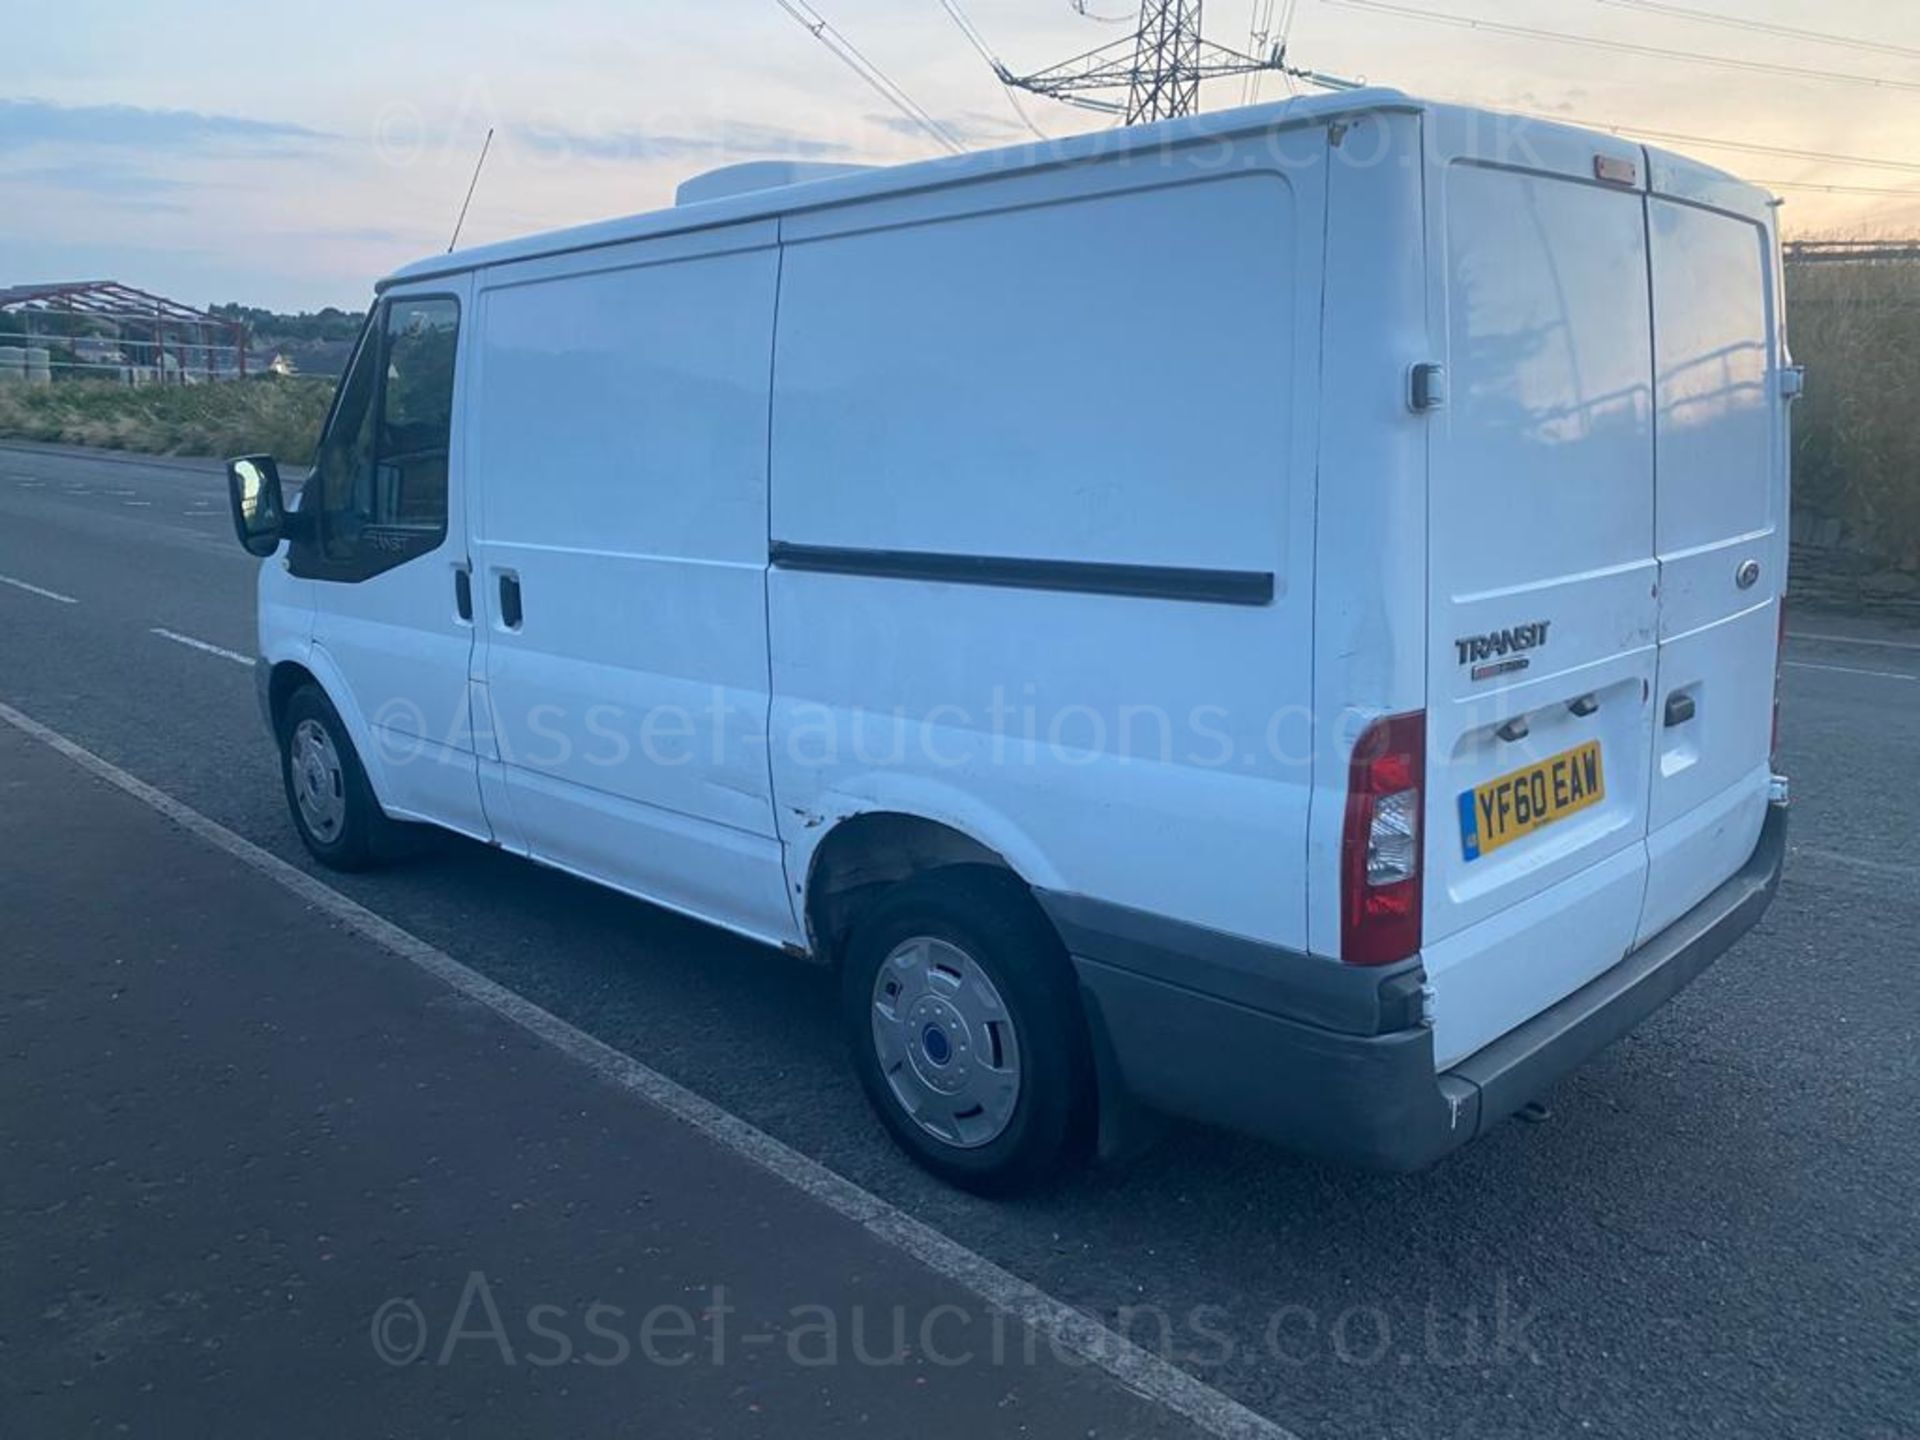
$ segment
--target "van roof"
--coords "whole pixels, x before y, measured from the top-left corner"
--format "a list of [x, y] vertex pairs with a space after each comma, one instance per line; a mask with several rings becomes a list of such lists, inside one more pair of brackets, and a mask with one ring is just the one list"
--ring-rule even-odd
[[1477, 134], [1488, 127], [1473, 122], [1498, 116], [1497, 134], [1513, 134], [1515, 121], [1645, 151], [1649, 172], [1645, 188], [1765, 219], [1772, 197], [1729, 173], [1650, 146], [1643, 147], [1606, 132], [1481, 109], [1423, 102], [1393, 88], [1366, 87], [1045, 141], [883, 167], [849, 167], [840, 173], [699, 199], [703, 187], [692, 184], [685, 202], [668, 208], [561, 229], [427, 257], [400, 268], [377, 283], [377, 291], [399, 283], [519, 261], [785, 215], [847, 203], [931, 189], [1267, 129], [1322, 123], [1340, 116], [1390, 111], [1423, 112], [1461, 121], [1461, 134]]

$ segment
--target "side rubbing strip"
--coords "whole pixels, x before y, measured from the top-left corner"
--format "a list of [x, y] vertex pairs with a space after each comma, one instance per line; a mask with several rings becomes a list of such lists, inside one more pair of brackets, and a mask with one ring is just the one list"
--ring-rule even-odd
[[776, 541], [770, 545], [770, 563], [784, 569], [886, 578], [930, 580], [950, 583], [1075, 592], [1264, 607], [1274, 600], [1273, 572], [1117, 564], [819, 546]]

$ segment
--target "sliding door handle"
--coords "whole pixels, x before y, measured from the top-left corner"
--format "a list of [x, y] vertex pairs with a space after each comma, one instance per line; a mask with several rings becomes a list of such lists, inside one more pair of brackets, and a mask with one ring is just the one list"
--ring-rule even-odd
[[523, 617], [521, 589], [517, 575], [503, 572], [498, 575], [499, 595], [499, 619], [507, 629], [517, 630], [521, 628]]

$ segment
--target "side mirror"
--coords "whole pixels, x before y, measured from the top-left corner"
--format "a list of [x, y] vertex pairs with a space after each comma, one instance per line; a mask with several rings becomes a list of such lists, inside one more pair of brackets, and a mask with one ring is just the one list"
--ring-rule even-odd
[[281, 483], [275, 460], [266, 454], [231, 459], [227, 467], [232, 516], [238, 541], [250, 554], [264, 558], [274, 553], [287, 531], [286, 514]]

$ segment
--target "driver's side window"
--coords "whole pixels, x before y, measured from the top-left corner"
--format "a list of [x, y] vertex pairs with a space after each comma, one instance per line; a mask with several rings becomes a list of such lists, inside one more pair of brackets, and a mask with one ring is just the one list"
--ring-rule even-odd
[[446, 536], [448, 512], [448, 465], [459, 306], [451, 296], [393, 298], [382, 303], [371, 317], [346, 374], [309, 483], [317, 503], [312, 530], [293, 555], [296, 572], [341, 581], [362, 580], [437, 548]]

